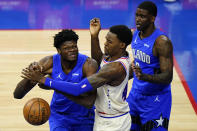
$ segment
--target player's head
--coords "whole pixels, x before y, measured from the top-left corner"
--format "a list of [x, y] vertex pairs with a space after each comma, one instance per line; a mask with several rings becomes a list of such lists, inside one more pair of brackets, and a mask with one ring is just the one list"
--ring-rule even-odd
[[109, 31], [106, 36], [106, 40], [104, 50], [105, 50], [105, 54], [113, 56], [114, 55], [118, 54], [118, 53], [126, 51], [126, 47], [131, 43], [132, 39], [132, 33], [131, 31], [127, 26], [123, 25], [118, 25], [110, 27]]
[[73, 30], [68, 29], [64, 29], [54, 36], [54, 48], [55, 46], [57, 50], [60, 55], [61, 55], [64, 60], [71, 61], [77, 60], [78, 55], [78, 51], [77, 42], [79, 37], [78, 36]]
[[144, 30], [148, 28], [151, 24], [154, 24], [155, 19], [157, 15], [157, 7], [153, 2], [149, 1], [145, 1], [143, 2], [139, 5], [138, 6], [136, 12], [135, 18], [136, 24], [137, 29], [140, 30]]

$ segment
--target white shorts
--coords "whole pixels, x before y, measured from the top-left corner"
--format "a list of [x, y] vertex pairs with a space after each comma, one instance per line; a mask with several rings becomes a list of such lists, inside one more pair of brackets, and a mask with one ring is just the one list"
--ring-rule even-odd
[[95, 118], [94, 127], [93, 131], [130, 131], [131, 125], [131, 118], [129, 113], [126, 114], [121, 116], [117, 116], [112, 118], [113, 117], [106, 118], [99, 116], [97, 112], [95, 112]]

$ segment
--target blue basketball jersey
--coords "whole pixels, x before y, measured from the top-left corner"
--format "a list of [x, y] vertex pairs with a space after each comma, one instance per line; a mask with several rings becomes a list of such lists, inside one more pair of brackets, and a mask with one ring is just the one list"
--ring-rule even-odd
[[[159, 59], [153, 55], [153, 49], [155, 41], [159, 36], [164, 35], [166, 34], [158, 29], [154, 29], [156, 30], [150, 36], [143, 39], [142, 40], [139, 36], [139, 32], [141, 31], [136, 30], [133, 35], [133, 39], [131, 44], [132, 52], [134, 59], [135, 64], [139, 66], [141, 68], [142, 72], [142, 73], [149, 74], [151, 75], [155, 73], [155, 71], [159, 69], [160, 68]], [[134, 72], [134, 78], [133, 82], [132, 89], [133, 90], [137, 91], [143, 94], [156, 94], [168, 91], [170, 91], [171, 86], [169, 85], [171, 84], [157, 84], [148, 82], [141, 80], [138, 79]]]
[[[67, 114], [75, 118], [80, 118], [92, 116], [93, 119], [95, 117], [91, 114], [94, 114], [94, 109], [88, 109], [68, 99], [68, 98], [61, 94], [55, 91], [54, 92], [53, 97], [51, 103], [51, 111], [53, 111], [58, 113], [67, 115]], [[87, 56], [80, 54], [78, 56], [77, 63], [73, 70], [67, 74], [64, 73], [62, 68], [61, 61], [61, 56], [58, 54], [57, 54], [53, 56], [53, 63], [52, 78], [56, 80], [71, 82], [75, 83], [79, 83], [83, 78], [83, 66], [87, 58]]]

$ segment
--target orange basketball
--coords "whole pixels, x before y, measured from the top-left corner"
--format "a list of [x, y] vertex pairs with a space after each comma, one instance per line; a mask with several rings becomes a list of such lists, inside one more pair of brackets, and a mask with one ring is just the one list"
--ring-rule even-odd
[[44, 99], [40, 98], [33, 98], [28, 101], [27, 102], [24, 107], [23, 109], [23, 113], [25, 120], [29, 123], [33, 125], [41, 125], [45, 123], [49, 118], [50, 114], [50, 107], [48, 103]]

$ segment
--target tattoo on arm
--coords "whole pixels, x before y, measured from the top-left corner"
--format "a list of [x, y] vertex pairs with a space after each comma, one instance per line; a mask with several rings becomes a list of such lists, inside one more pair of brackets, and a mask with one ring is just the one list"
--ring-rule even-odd
[[[109, 84], [114, 81], [121, 81], [118, 83], [121, 83], [124, 78], [126, 75], [125, 69], [124, 68], [120, 62], [112, 62], [114, 63], [110, 63], [103, 66], [99, 71], [99, 72], [89, 77], [88, 76], [88, 80], [94, 89], [98, 88], [103, 85], [108, 84]], [[120, 77], [123, 76], [124, 76], [124, 77]]]
[[159, 59], [160, 65], [160, 69], [161, 73], [152, 75], [144, 74], [142, 76], [142, 80], [143, 80], [155, 83], [159, 83], [168, 84], [172, 81], [173, 73], [173, 47], [171, 42], [167, 37], [163, 36], [157, 41], [156, 45], [156, 49], [157, 55]]

